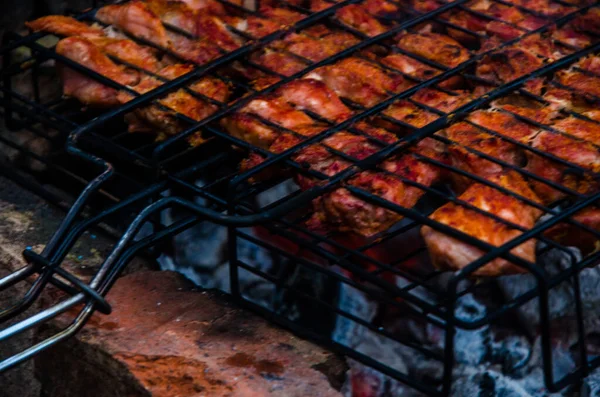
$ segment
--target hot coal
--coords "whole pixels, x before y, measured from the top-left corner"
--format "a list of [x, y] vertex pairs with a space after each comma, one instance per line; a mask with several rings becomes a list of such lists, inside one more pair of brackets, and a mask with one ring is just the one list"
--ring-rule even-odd
[[[333, 340], [380, 362], [417, 382], [441, 388], [444, 373], [443, 358], [446, 332], [423, 314], [413, 315], [421, 309], [404, 301], [397, 305], [383, 306], [358, 289], [293, 264], [283, 256], [274, 254], [244, 239], [237, 239], [238, 260], [279, 279], [279, 283], [273, 283], [239, 268], [241, 290], [244, 296], [293, 320], [303, 320], [305, 325], [324, 334], [329, 332]], [[539, 307], [537, 300], [532, 300], [492, 324], [473, 330], [457, 329], [454, 336], [454, 367], [452, 397], [560, 397], [575, 396], [573, 388], [552, 394], [545, 388], [541, 348]], [[229, 260], [226, 228], [204, 222], [174, 238], [171, 251], [162, 256], [160, 260], [164, 268], [178, 270], [203, 287], [229, 290]], [[555, 381], [574, 370], [580, 357], [574, 319], [575, 307], [575, 291], [573, 281], [567, 280], [551, 290], [549, 295], [551, 324], [553, 373]], [[471, 323], [483, 318], [496, 308], [536, 287], [536, 280], [530, 274], [501, 277], [495, 282], [476, 283], [464, 280], [458, 287], [459, 298], [455, 305], [455, 317]], [[353, 360], [349, 360], [349, 371], [342, 391], [345, 396], [378, 397], [389, 396], [415, 397], [424, 395], [405, 384]], [[588, 355], [600, 353], [600, 317], [596, 308], [600, 306], [600, 269], [590, 268], [583, 271], [579, 279], [588, 340]], [[538, 243], [538, 261], [550, 275], [556, 275], [581, 259], [578, 249], [548, 249]], [[437, 291], [443, 291], [451, 274], [442, 274], [430, 281], [428, 285], [409, 289], [411, 294], [432, 304], [439, 304]], [[282, 246], [262, 228], [247, 228], [243, 232], [275, 245], [287, 252], [320, 263], [314, 256], [294, 245]], [[374, 331], [341, 314], [334, 315], [286, 288], [291, 287], [336, 307], [339, 311], [376, 325]], [[282, 184], [258, 197], [256, 204], [262, 208], [297, 189], [293, 184]], [[594, 372], [583, 384], [582, 396], [600, 396], [600, 372]], [[168, 211], [163, 214], [163, 221], [168, 224], [183, 215]], [[409, 280], [396, 275], [395, 282], [400, 287], [410, 286]], [[347, 270], [322, 262], [323, 266], [347, 276]], [[418, 227], [409, 232], [418, 235]]]

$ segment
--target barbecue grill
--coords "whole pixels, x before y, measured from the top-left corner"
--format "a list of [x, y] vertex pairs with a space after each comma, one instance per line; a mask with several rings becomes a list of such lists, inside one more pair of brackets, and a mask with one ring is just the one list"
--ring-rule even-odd
[[[557, 0], [548, 4], [569, 8], [559, 17], [551, 17], [542, 10], [502, 0], [491, 1], [543, 20], [539, 27], [527, 30], [472, 8], [467, 0], [440, 3], [428, 10], [418, 10], [403, 4], [401, 14], [379, 19], [387, 30], [373, 36], [349, 26], [335, 16], [339, 9], [362, 1], [331, 2], [321, 11], [312, 11], [304, 4], [280, 1], [280, 6], [301, 14], [303, 19], [262, 37], [254, 37], [230, 25], [242, 42], [239, 47], [193, 67], [191, 71], [142, 94], [57, 53], [44, 39], [50, 34], [41, 32], [25, 36], [7, 32], [2, 52], [2, 108], [6, 126], [13, 131], [29, 131], [60, 148], [45, 157], [2, 136], [1, 141], [42, 165], [32, 178], [8, 166], [3, 172], [69, 211], [41, 254], [28, 249], [23, 252], [29, 265], [0, 280], [2, 291], [37, 274], [26, 294], [14, 306], [0, 311], [0, 322], [5, 323], [27, 310], [50, 284], [66, 293], [60, 302], [0, 330], [1, 342], [65, 313], [74, 319], [69, 327], [0, 363], [0, 371], [6, 370], [78, 332], [96, 310], [108, 315], [112, 309], [104, 297], [131, 258], [141, 252], [159, 253], [165, 240], [203, 221], [224, 225], [228, 231], [230, 292], [237, 302], [276, 322], [429, 395], [450, 395], [455, 357], [455, 335], [458, 329], [476, 329], [512, 316], [518, 308], [537, 300], [545, 385], [553, 392], [579, 382], [600, 364], [586, 343], [585, 315], [580, 292], [580, 272], [599, 263], [597, 249], [576, 256], [571, 248], [550, 238], [545, 232], [563, 224], [597, 241], [599, 231], [573, 218], [582, 210], [591, 208], [600, 201], [600, 190], [583, 193], [438, 133], [462, 121], [523, 151], [561, 165], [568, 174], [597, 181], [596, 172], [471, 121], [474, 111], [493, 108], [523, 123], [558, 135], [562, 133], [546, 123], [497, 106], [515, 96], [541, 109], [550, 105], [547, 98], [531, 86], [542, 77], [550, 87], [567, 91], [591, 106], [600, 98], [552, 80], [558, 72], [575, 70], [593, 78], [599, 76], [574, 64], [600, 50], [594, 31], [586, 32], [592, 40], [584, 47], [554, 40], [566, 54], [506, 81], [491, 81], [474, 73], [477, 64], [538, 34], [547, 35], [597, 10], [598, 3], [574, 4]], [[329, 121], [309, 110], [304, 113], [327, 127], [309, 138], [255, 115], [263, 124], [300, 138], [297, 145], [276, 153], [233, 135], [220, 123], [255, 99], [263, 97], [323, 66], [332, 65], [351, 56], [359, 57], [390, 74], [400, 75], [411, 84], [369, 107], [345, 99], [353, 115], [341, 121]], [[482, 176], [426, 155], [413, 154], [420, 161], [500, 192], [546, 214], [529, 229], [478, 208], [446, 184], [429, 185], [396, 175], [405, 184], [425, 192], [415, 207], [403, 207], [352, 183], [353, 178], [369, 170], [386, 173], [381, 163], [410, 150], [427, 139], [462, 148], [472, 155], [561, 192], [564, 198], [549, 205], [531, 199]], [[240, 272], [250, 272], [276, 286], [275, 290], [308, 302], [316, 310], [339, 316], [380, 337], [414, 350], [417, 355], [442, 363], [443, 373], [438, 383], [416, 378], [337, 340], [317, 325], [290, 316], [279, 304], [261, 305], [245, 296], [238, 283]], [[517, 29], [518, 35], [488, 47], [465, 44], [470, 57], [452, 68], [397, 46], [393, 40], [400, 32], [416, 32], [428, 24], [438, 31], [455, 31], [479, 44], [487, 35], [456, 24], [448, 16], [458, 11]], [[358, 237], [333, 228], [324, 232], [305, 225], [314, 212], [313, 202], [342, 187], [362, 201], [402, 216], [402, 221], [374, 236]], [[315, 61], [291, 53], [306, 66], [287, 76], [258, 63], [251, 56], [293, 33], [297, 33], [319, 24], [352, 34], [358, 41], [334, 55]], [[133, 99], [109, 110], [83, 109], [76, 100], [57, 96], [46, 98], [40, 92], [44, 72], [60, 64], [104, 85], [134, 95]], [[458, 316], [455, 308], [463, 297], [487, 291], [497, 281], [493, 278], [474, 278], [485, 265], [502, 257], [534, 279], [534, 286], [475, 317]], [[578, 363], [573, 372], [555, 375], [552, 350], [552, 317], [548, 299], [554, 288], [572, 282]], [[288, 282], [290, 276], [299, 267], [358, 291], [379, 304], [379, 314], [367, 321]], [[229, 84], [234, 99], [222, 102], [197, 95], [214, 105], [217, 111], [199, 121], [165, 107], [159, 99], [208, 75]], [[359, 160], [330, 146], [326, 150], [350, 164], [335, 175], [324, 174], [296, 160], [296, 156], [311, 145], [322, 145], [341, 130], [369, 140], [378, 150]], [[88, 280], [79, 279], [61, 266], [79, 237], [100, 225], [119, 239], [97, 272]], [[520, 232], [502, 244], [494, 246], [431, 216], [444, 203], [454, 203]], [[428, 249], [417, 233], [423, 225], [483, 251], [476, 259], [451, 275], [428, 264]], [[124, 116], [148, 106], [156, 106], [176, 117], [180, 131], [161, 140], [147, 134], [128, 132]], [[426, 88], [454, 95], [445, 83], [458, 78], [462, 87], [488, 87], [448, 113], [415, 100], [413, 96]], [[387, 328], [382, 318], [391, 311], [439, 330], [443, 348], [434, 351], [413, 338]], [[260, 270], [238, 255], [239, 240], [285, 258], [289, 265], [275, 275]], [[404, 54], [436, 71], [430, 76], [419, 79], [383, 63], [364, 51], [375, 48], [374, 52]], [[535, 238], [538, 257], [554, 249], [570, 263], [555, 274], [515, 253], [515, 248]], [[386, 115], [386, 108], [400, 100], [407, 100], [420, 111], [435, 115], [421, 127]], [[391, 143], [373, 138], [358, 123], [376, 119], [407, 132]], [[307, 190], [295, 187], [274, 199], [260, 199], [289, 182], [293, 174], [316, 181]], [[273, 81], [257, 89], [248, 79], [231, 71], [241, 67], [256, 70]], [[238, 15], [264, 17], [258, 4], [248, 8], [218, 0]], [[60, 189], [79, 195], [72, 203], [49, 189], [43, 180], [52, 180]], [[146, 39], [130, 38], [182, 62], [181, 56]], [[578, 108], [560, 108], [558, 113], [595, 123]], [[159, 216], [167, 210], [178, 210], [182, 215], [168, 224]], [[95, 9], [76, 16], [78, 20], [98, 23]], [[251, 154], [262, 160], [250, 169], [238, 166]], [[166, 23], [167, 30], [193, 40], [194, 36]], [[200, 131], [204, 142], [193, 147], [187, 142]], [[260, 235], [248, 234], [246, 226], [259, 227]], [[142, 68], [125, 64], [143, 75], [153, 75]], [[26, 94], [21, 89], [23, 80], [31, 90]]]

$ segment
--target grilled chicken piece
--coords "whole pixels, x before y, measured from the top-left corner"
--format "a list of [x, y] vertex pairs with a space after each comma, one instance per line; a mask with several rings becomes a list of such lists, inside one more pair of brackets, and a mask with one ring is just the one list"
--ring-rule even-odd
[[[429, 218], [495, 247], [501, 246], [522, 234], [521, 230], [494, 219], [473, 209], [454, 203], [448, 203], [436, 210]], [[502, 193], [493, 187], [478, 183], [471, 186], [458, 198], [468, 204], [526, 230], [532, 228], [541, 214], [540, 210], [515, 197]], [[486, 252], [429, 226], [422, 226], [421, 233], [427, 246], [432, 261], [437, 268], [444, 270], [460, 270], [483, 256]], [[524, 180], [517, 173], [506, 173], [489, 177], [490, 182], [528, 199], [539, 204], [539, 200]], [[497, 258], [475, 271], [474, 276], [497, 276], [524, 272], [524, 270], [504, 258]], [[510, 252], [514, 255], [535, 264], [535, 240], [531, 239], [514, 248]]]
[[594, 7], [589, 9], [586, 13], [575, 18], [571, 23], [575, 29], [581, 32], [587, 32], [596, 35], [600, 35], [600, 8]]
[[251, 15], [246, 18], [242, 18], [235, 16], [222, 16], [223, 20], [236, 29], [249, 35], [255, 38], [261, 38], [282, 28], [282, 23], [277, 21], [266, 19], [255, 15]]
[[116, 39], [104, 37], [91, 37], [87, 39], [107, 54], [115, 57], [120, 60], [148, 71], [152, 72], [156, 72], [162, 67], [161, 62], [157, 59], [155, 51], [149, 47], [141, 46], [131, 40], [123, 39]]
[[563, 26], [556, 29], [552, 34], [553, 39], [565, 44], [576, 47], [580, 48], [584, 48], [592, 43], [591, 37], [584, 33], [577, 30], [571, 23], [568, 23]]
[[[286, 76], [291, 76], [305, 69], [308, 65], [298, 58], [292, 55], [280, 52], [268, 48], [261, 52], [253, 53], [250, 57], [250, 61], [262, 66], [276, 73]], [[265, 76], [265, 74], [254, 69], [252, 70], [244, 69], [242, 72], [249, 78], [256, 78]]]
[[427, 33], [403, 33], [398, 36], [398, 47], [405, 50], [448, 67], [454, 67], [464, 62], [469, 59], [469, 53], [464, 47], [455, 40], [447, 36], [441, 34]]
[[[576, 139], [561, 134], [548, 131], [543, 131], [532, 140], [532, 147], [574, 165], [574, 168], [554, 161], [550, 158], [527, 151], [528, 162], [527, 169], [531, 172], [545, 179], [580, 193], [587, 194], [598, 190], [598, 183], [588, 175], [581, 175], [581, 169], [596, 173], [600, 171], [600, 153], [597, 146], [589, 142]], [[545, 203], [551, 203], [566, 196], [565, 192], [556, 189], [547, 184], [537, 181], [531, 181], [534, 190]], [[580, 134], [585, 137], [590, 136], [590, 131], [579, 132], [570, 128], [567, 133], [574, 136]], [[570, 167], [576, 171], [569, 170]]]
[[279, 88], [274, 95], [293, 105], [298, 109], [303, 110], [307, 110], [328, 120], [334, 122], [340, 122], [351, 116], [352, 112], [340, 99], [337, 95], [322, 82], [314, 79], [302, 79], [292, 81]]
[[428, 66], [406, 55], [400, 54], [391, 54], [381, 59], [382, 63], [403, 73], [421, 80], [427, 80], [441, 73], [441, 71]]
[[196, 12], [200, 12], [207, 13], [215, 15], [226, 15], [225, 7], [220, 3], [216, 0], [179, 0], [187, 5], [191, 9]]
[[[200, 98], [193, 96], [194, 92], [223, 103], [227, 101], [229, 94], [229, 87], [222, 81], [216, 78], [206, 77], [190, 85], [188, 89], [180, 89], [157, 101], [162, 105], [166, 106], [170, 111], [154, 105], [139, 108], [135, 112], [136, 117], [156, 127], [161, 131], [169, 135], [174, 135], [183, 129], [181, 122], [177, 119], [173, 111], [177, 112], [199, 122], [216, 111], [217, 107]], [[158, 72], [158, 75], [168, 81], [190, 72], [193, 68], [189, 65], [169, 65]], [[141, 94], [148, 92], [162, 85], [165, 82], [150, 76], [145, 76], [133, 89]], [[118, 98], [121, 103], [125, 103], [134, 98], [130, 93], [120, 92]]]
[[134, 0], [126, 3], [110, 5], [105, 6], [99, 9], [96, 14], [96, 18], [102, 22], [108, 24], [113, 25], [131, 34], [136, 37], [152, 42], [164, 48], [169, 48], [170, 42], [166, 30], [157, 15], [152, 12], [146, 4], [138, 0]]
[[272, 48], [284, 49], [290, 52], [308, 59], [312, 61], [317, 62], [341, 51], [348, 47], [357, 43], [358, 39], [354, 36], [345, 32], [330, 32], [329, 34], [325, 34], [320, 37], [312, 37], [303, 33], [293, 33], [287, 36], [284, 40], [278, 41], [273, 43]]
[[366, 11], [372, 15], [380, 17], [389, 17], [399, 16], [400, 10], [400, 6], [391, 2], [387, 0], [366, 0], [360, 4]]
[[598, 77], [584, 73], [575, 71], [566, 70], [557, 72], [555, 76], [559, 83], [563, 85], [571, 88], [583, 95], [589, 94], [595, 97], [600, 97], [600, 77]]
[[196, 29], [195, 33], [197, 36], [216, 43], [221, 48], [226, 51], [232, 51], [238, 48], [243, 44], [243, 40], [238, 36], [231, 32], [227, 26], [219, 17], [206, 14], [198, 14], [196, 18]]
[[[56, 52], [122, 85], [129, 86], [137, 84], [139, 77], [137, 73], [129, 71], [123, 67], [114, 63], [96, 46], [88, 40], [82, 37], [70, 37], [57, 42]], [[61, 72], [63, 83], [63, 94], [77, 99], [87, 105], [105, 107], [118, 105], [117, 90], [102, 84], [67, 67], [61, 65]]]
[[[400, 100], [392, 104], [383, 112], [386, 116], [417, 128], [421, 128], [441, 117], [437, 114], [430, 111], [414, 103], [420, 103], [429, 107], [440, 110], [441, 112], [448, 113], [458, 108], [470, 100], [470, 96], [467, 92], [461, 91], [456, 92], [456, 96], [432, 89], [426, 88], [419, 91], [411, 97], [412, 101], [406, 100]], [[388, 120], [376, 118], [375, 122], [388, 130], [404, 135], [413, 131], [413, 129], [407, 128]]]
[[526, 8], [535, 12], [536, 13], [550, 17], [557, 17], [565, 15], [568, 13], [573, 11], [574, 9], [550, 0], [509, 0], [506, 2]]
[[539, 58], [534, 54], [528, 50], [516, 48], [506, 48], [487, 55], [477, 64], [476, 71], [476, 76], [496, 84], [502, 84], [513, 80], [537, 69], [542, 66], [543, 60]]
[[186, 3], [180, 1], [166, 0], [145, 0], [144, 3], [149, 10], [163, 22], [176, 27], [193, 35], [196, 35], [197, 15]]
[[274, 7], [267, 5], [262, 5], [260, 8], [260, 13], [268, 18], [268, 19], [277, 21], [283, 25], [292, 25], [297, 22], [305, 18], [303, 14], [293, 11], [291, 9], [280, 7]]
[[275, 140], [281, 134], [282, 129], [267, 124], [260, 121], [260, 117], [268, 122], [281, 126], [285, 129], [297, 131], [298, 128], [311, 127], [315, 125], [314, 120], [304, 113], [296, 109], [280, 98], [271, 97], [252, 100], [238, 112], [222, 120], [221, 124], [231, 135], [265, 149], [268, 149]]
[[372, 63], [363, 59], [352, 57], [343, 60], [332, 65], [323, 66], [310, 73], [305, 77], [323, 81], [330, 88], [340, 96], [348, 99], [360, 105], [370, 107], [390, 96], [390, 94], [400, 92], [410, 86], [410, 83], [405, 80], [401, 75], [388, 74]]
[[102, 37], [106, 35], [102, 29], [92, 27], [71, 17], [55, 15], [42, 17], [30, 22], [26, 22], [25, 25], [30, 29], [36, 32], [42, 31], [65, 37], [73, 36], [77, 36], [89, 38], [96, 37]]
[[167, 34], [171, 43], [171, 51], [183, 60], [200, 65], [202, 65], [219, 56], [221, 53], [220, 49], [214, 44], [205, 40], [196, 40], [190, 39], [182, 35], [171, 32], [168, 32]]
[[[407, 75], [422, 81], [428, 80], [441, 73], [441, 71], [418, 61], [406, 55], [400, 54], [398, 53], [389, 55], [381, 59], [381, 63], [393, 69], [395, 69]], [[462, 76], [452, 76], [437, 84], [439, 87], [444, 88], [452, 89], [460, 86], [463, 81]]]
[[[328, 230], [333, 229], [343, 232], [349, 232], [363, 236], [369, 237], [386, 230], [402, 219], [402, 215], [372, 203], [367, 202], [351, 193], [347, 188], [340, 188], [315, 200], [315, 212], [308, 222], [309, 227], [316, 230]], [[348, 185], [370, 193], [393, 204], [406, 208], [412, 208], [425, 192], [421, 189], [403, 182], [396, 175], [424, 186], [429, 186], [437, 181], [440, 176], [439, 168], [416, 157], [412, 154], [403, 154], [387, 160], [380, 166], [389, 173], [377, 172], [364, 172], [350, 179]], [[439, 158], [442, 154], [441, 148], [435, 141], [429, 140], [421, 142], [410, 151], [431, 158]]]
[[351, 4], [336, 11], [336, 17], [343, 23], [371, 37], [381, 34], [387, 31], [386, 27], [382, 24], [373, 16], [369, 14], [361, 4]]
[[[522, 148], [501, 137], [504, 137], [526, 144], [530, 138], [536, 133], [538, 129], [524, 122], [518, 120], [513, 116], [503, 112], [477, 111], [468, 116], [468, 122], [462, 122], [452, 125], [442, 133], [454, 143], [448, 144], [447, 148], [451, 163], [455, 167], [480, 177], [487, 178], [503, 171], [504, 166], [493, 161], [484, 158], [480, 153], [514, 166], [522, 166], [525, 160]], [[451, 176], [457, 191], [463, 191], [473, 183], [473, 179], [454, 172]], [[497, 136], [491, 132], [501, 135]]]
[[526, 118], [541, 124], [550, 124], [552, 120], [556, 118], [559, 114], [556, 109], [551, 106], [546, 106], [539, 108], [528, 107], [511, 105], [512, 104], [505, 104], [498, 106], [507, 111]]
[[[564, 222], [556, 225], [548, 229], [543, 235], [565, 246], [573, 246], [579, 248], [584, 256], [595, 251], [599, 248], [599, 239], [597, 235], [579, 226]], [[591, 229], [596, 232], [600, 232], [600, 208], [596, 207], [588, 207], [573, 215], [571, 219]]]

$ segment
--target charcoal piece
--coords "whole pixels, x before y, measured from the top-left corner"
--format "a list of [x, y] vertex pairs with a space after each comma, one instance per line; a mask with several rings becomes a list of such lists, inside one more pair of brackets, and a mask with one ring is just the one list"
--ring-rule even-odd
[[475, 367], [467, 367], [462, 369], [462, 373], [456, 376], [454, 381], [453, 388], [451, 395], [454, 397], [557, 397], [562, 394], [550, 394], [543, 386], [543, 384], [533, 383], [528, 383], [525, 381], [512, 379], [491, 368]]
[[[469, 330], [457, 329], [455, 335], [454, 341], [455, 347], [455, 358], [457, 362], [469, 365], [476, 365], [480, 363], [484, 360], [490, 349], [491, 343], [490, 328], [486, 326], [475, 330]], [[455, 314], [458, 319], [465, 321], [473, 321], [484, 316], [486, 311], [485, 306], [478, 302], [472, 294], [468, 294], [458, 299], [456, 306]]]
[[491, 359], [495, 362], [501, 364], [503, 374], [519, 375], [522, 369], [526, 368], [531, 356], [531, 345], [527, 339], [523, 336], [515, 335], [509, 335], [492, 344]]
[[[554, 319], [574, 315], [574, 294], [572, 282], [568, 280], [551, 289], [549, 295], [550, 318]], [[538, 261], [551, 276], [556, 275], [572, 266], [572, 259], [581, 260], [579, 250], [573, 248], [569, 250], [573, 256], [561, 250], [555, 249], [547, 250], [538, 256]], [[516, 275], [502, 277], [498, 279], [499, 286], [507, 300], [511, 300], [537, 287], [535, 278], [531, 275]], [[580, 280], [586, 282], [585, 292], [582, 288], [582, 295], [584, 306], [593, 307], [600, 304], [600, 289], [591, 287], [600, 284], [600, 269], [595, 268], [582, 271]], [[532, 337], [536, 335], [540, 320], [538, 300], [534, 299], [518, 307], [517, 312], [522, 324]]]
[[581, 397], [600, 397], [600, 369], [597, 369], [588, 376], [584, 381], [581, 392]]

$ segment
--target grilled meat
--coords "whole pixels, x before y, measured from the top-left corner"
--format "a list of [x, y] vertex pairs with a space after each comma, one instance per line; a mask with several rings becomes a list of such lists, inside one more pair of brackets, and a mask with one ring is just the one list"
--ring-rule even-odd
[[499, 84], [506, 83], [533, 71], [541, 67], [544, 62], [533, 53], [527, 50], [518, 48], [507, 48], [487, 55], [477, 64], [476, 71], [477, 76], [492, 83]]
[[398, 47], [405, 50], [445, 66], [454, 67], [464, 62], [469, 59], [469, 53], [464, 47], [455, 40], [447, 36], [435, 33], [405, 33], [398, 36]]
[[132, 65], [151, 72], [157, 72], [162, 66], [161, 62], [157, 59], [155, 51], [149, 47], [141, 46], [131, 40], [123, 39], [116, 39], [104, 37], [91, 37], [87, 39], [107, 54]]
[[583, 72], [569, 70], [556, 72], [556, 75], [558, 82], [563, 85], [571, 88], [583, 95], [589, 95], [595, 98], [600, 97], [600, 78]]
[[[453, 125], [444, 131], [444, 135], [451, 141], [447, 148], [452, 165], [462, 170], [484, 178], [488, 178], [503, 171], [504, 166], [483, 157], [484, 154], [513, 166], [522, 166], [524, 161], [523, 149], [509, 140], [525, 143], [536, 133], [538, 129], [524, 122], [518, 120], [513, 116], [504, 112], [482, 111], [476, 111], [467, 118], [468, 122], [461, 122]], [[470, 178], [453, 172], [452, 177], [455, 186], [458, 191], [462, 191], [475, 181]]]
[[387, 31], [387, 29], [373, 16], [367, 13], [361, 5], [357, 4], [353, 4], [342, 8], [336, 12], [336, 17], [343, 23], [369, 36], [376, 36]]
[[[251, 101], [239, 111], [232, 115], [222, 120], [222, 124], [230, 134], [236, 137], [262, 148], [268, 149], [275, 140], [281, 133], [281, 128], [277, 128], [277, 126], [296, 131], [300, 128], [311, 127], [315, 125], [315, 121], [303, 112], [295, 109], [295, 108], [282, 99], [274, 97], [272, 98], [265, 98], [255, 99]], [[269, 125], [270, 122], [276, 125], [274, 126]]]
[[298, 109], [303, 110], [307, 110], [328, 120], [338, 122], [350, 117], [352, 111], [345, 105], [342, 102], [338, 96], [322, 82], [314, 79], [301, 79], [290, 82], [279, 88], [275, 94], [283, 100], [293, 105]]
[[[582, 210], [571, 217], [572, 220], [577, 222], [585, 227], [565, 222], [560, 223], [548, 229], [544, 234], [547, 237], [558, 242], [563, 245], [576, 247], [580, 249], [583, 255], [590, 254], [598, 249], [599, 240], [598, 236], [593, 232], [600, 232], [600, 208], [596, 207], [589, 207]], [[591, 229], [593, 231], [587, 231], [584, 227]]]
[[25, 23], [27, 27], [36, 32], [41, 31], [47, 32], [61, 36], [67, 37], [72, 36], [77, 36], [89, 38], [92, 37], [102, 37], [106, 35], [103, 30], [98, 28], [92, 27], [71, 17], [55, 15], [50, 15]]
[[357, 43], [358, 39], [349, 33], [341, 32], [331, 32], [328, 34], [323, 34], [318, 37], [313, 37], [305, 33], [293, 33], [289, 35], [283, 40], [274, 42], [272, 46], [273, 48], [285, 50], [315, 62], [319, 61], [337, 53], [350, 46]]
[[73, 18], [64, 16], [46, 16], [25, 24], [34, 31], [43, 31], [66, 37], [76, 36], [85, 38], [92, 43], [108, 54], [133, 65], [149, 71], [155, 71], [160, 68], [160, 64], [153, 49], [138, 44], [131, 40], [106, 37], [105, 32], [101, 29], [89, 26]]
[[[551, 156], [527, 152], [528, 161], [527, 170], [549, 181], [576, 192], [587, 194], [598, 190], [597, 182], [589, 175], [582, 174], [586, 170], [596, 173], [600, 171], [600, 153], [595, 145], [587, 141], [580, 140], [558, 133], [543, 131], [533, 139], [532, 146], [536, 149]], [[546, 183], [538, 181], [532, 181], [532, 186], [535, 191], [544, 202], [551, 203], [566, 196], [567, 193], [553, 187]], [[555, 161], [552, 157], [562, 160], [567, 164]], [[572, 130], [570, 135], [574, 135]]]
[[321, 67], [309, 73], [306, 77], [322, 81], [337, 94], [358, 104], [365, 106], [372, 106], [388, 97], [393, 93], [402, 91], [403, 89], [407, 88], [411, 85], [400, 75], [389, 74], [369, 61], [360, 58], [350, 57], [334, 64]]
[[[522, 234], [518, 227], [526, 230], [532, 228], [541, 214], [540, 210], [515, 197], [501, 192], [493, 187], [478, 183], [470, 186], [459, 198], [463, 202], [485, 212], [483, 213], [456, 203], [448, 203], [436, 210], [430, 217], [433, 221], [450, 227], [478, 240], [496, 247], [503, 245]], [[429, 251], [431, 259], [435, 266], [443, 270], [460, 270], [484, 255], [485, 251], [446, 234], [430, 226], [423, 226], [421, 232]], [[515, 173], [506, 173], [489, 177], [489, 181], [496, 185], [536, 203], [540, 202], [525, 180]], [[523, 272], [524, 270], [504, 258], [497, 258], [472, 273], [478, 276], [496, 276], [506, 274]], [[510, 250], [511, 254], [530, 262], [535, 262], [535, 240], [529, 240]], [[508, 225], [489, 216], [495, 216], [513, 225]]]
[[338, 189], [315, 200], [315, 213], [307, 225], [314, 229], [333, 229], [343, 232], [349, 232], [363, 236], [369, 237], [384, 231], [402, 219], [402, 214], [364, 200], [351, 192], [348, 187], [354, 187], [378, 197], [398, 206], [408, 209], [412, 208], [425, 192], [420, 188], [403, 182], [400, 177], [426, 187], [438, 181], [440, 174], [439, 168], [417, 157], [413, 153], [432, 158], [439, 158], [443, 155], [439, 146], [431, 140], [421, 141], [409, 154], [397, 156], [386, 161], [380, 166], [388, 172], [364, 172], [350, 179], [346, 187]]
[[[157, 101], [168, 109], [153, 105], [136, 109], [135, 113], [138, 119], [143, 120], [169, 135], [175, 134], [183, 129], [182, 123], [178, 120], [173, 111], [177, 112], [194, 120], [199, 121], [207, 117], [216, 111], [217, 106], [193, 94], [199, 94], [222, 103], [227, 101], [229, 94], [229, 89], [223, 81], [215, 78], [208, 77], [195, 82], [185, 89], [180, 89]], [[157, 72], [165, 81], [174, 79], [192, 70], [191, 65], [170, 65]], [[163, 81], [151, 76], [145, 76], [133, 89], [141, 94], [145, 93], [162, 85]], [[130, 93], [120, 92], [118, 98], [121, 103], [125, 103], [134, 98]]]
[[169, 48], [170, 42], [165, 28], [156, 14], [153, 13], [146, 4], [138, 0], [135, 0], [122, 4], [107, 5], [99, 9], [96, 14], [96, 18], [102, 22], [108, 24], [113, 25], [129, 33], [134, 36], [156, 44], [164, 48]]
[[[88, 40], [82, 37], [69, 37], [58, 42], [56, 52], [122, 85], [128, 86], [135, 85], [139, 80], [138, 74], [114, 63], [96, 46]], [[63, 83], [63, 94], [77, 99], [87, 105], [103, 107], [118, 105], [117, 90], [101, 83], [76, 71], [65, 66], [61, 66], [61, 71]]]

